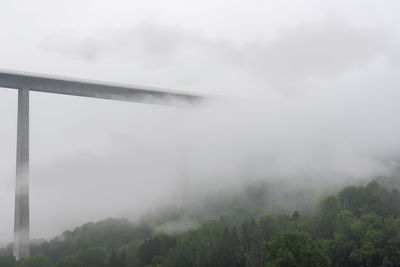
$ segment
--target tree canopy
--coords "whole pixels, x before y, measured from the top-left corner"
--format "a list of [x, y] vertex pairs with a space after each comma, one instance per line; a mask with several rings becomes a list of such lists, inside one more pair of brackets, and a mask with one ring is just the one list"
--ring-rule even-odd
[[[11, 256], [6, 256], [10, 251], [10, 246], [1, 250], [0, 267], [32, 267], [36, 266], [53, 267], [112, 267], [128, 267], [132, 266], [145, 267], [185, 267], [189, 266], [204, 267], [218, 267], [231, 266], [238, 267], [261, 266], [400, 266], [400, 197], [397, 190], [387, 190], [376, 182], [372, 182], [365, 186], [347, 186], [335, 195], [327, 196], [320, 202], [312, 216], [305, 216], [295, 210], [290, 213], [278, 215], [267, 214], [259, 217], [251, 216], [252, 212], [244, 212], [236, 200], [231, 210], [221, 213], [219, 217], [195, 216], [177, 208], [170, 208], [165, 212], [144, 219], [139, 223], [132, 223], [125, 219], [109, 219], [95, 223], [88, 223], [51, 240], [31, 245], [32, 257], [18, 262]], [[169, 227], [181, 220], [191, 227], [183, 231], [170, 231], [180, 227]]]

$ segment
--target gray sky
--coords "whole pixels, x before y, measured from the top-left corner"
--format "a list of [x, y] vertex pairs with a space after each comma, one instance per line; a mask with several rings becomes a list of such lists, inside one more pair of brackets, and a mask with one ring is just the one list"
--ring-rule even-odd
[[[49, 237], [82, 223], [111, 216], [133, 217], [161, 204], [172, 203], [183, 184], [201, 191], [220, 190], [237, 186], [250, 179], [289, 181], [292, 187], [318, 185], [323, 187], [349, 180], [390, 173], [397, 165], [400, 148], [398, 115], [400, 110], [399, 1], [313, 1], [221, 1], [12, 1], [0, 0], [0, 65], [4, 68], [170, 88], [222, 96], [228, 100], [190, 110], [36, 93], [31, 93], [31, 234], [33, 238]], [[0, 244], [12, 241], [16, 129], [16, 90], [0, 89]]]

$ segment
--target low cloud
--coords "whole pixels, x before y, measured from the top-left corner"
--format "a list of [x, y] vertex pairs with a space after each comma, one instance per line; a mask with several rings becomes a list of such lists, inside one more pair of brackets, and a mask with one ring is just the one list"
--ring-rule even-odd
[[367, 65], [372, 63], [380, 57], [389, 58], [391, 52], [390, 45], [390, 36], [388, 32], [378, 29], [357, 27], [340, 20], [328, 20], [320, 24], [304, 24], [279, 32], [275, 38], [269, 41], [251, 42], [238, 46], [231, 41], [207, 37], [198, 32], [185, 29], [179, 26], [167, 26], [148, 21], [126, 29], [106, 30], [99, 32], [92, 36], [54, 35], [42, 40], [39, 47], [48, 52], [57, 53], [70, 57], [74, 57], [91, 62], [111, 59], [139, 66], [145, 69], [166, 72], [171, 75], [179, 76], [192, 82], [197, 82], [211, 77], [218, 79], [218, 72], [243, 73], [263, 82], [257, 85], [263, 87], [267, 86], [280, 90], [290, 88], [297, 90], [307, 81], [314, 78], [333, 79], [351, 70], [363, 68]]
[[[356, 27], [342, 21], [326, 21], [320, 24], [305, 24], [281, 31], [273, 39], [238, 45], [228, 40], [212, 38], [182, 27], [145, 22], [126, 29], [106, 30], [87, 35], [55, 34], [42, 40], [39, 47], [48, 53], [75, 59], [90, 66], [102, 63], [117, 62], [115, 72], [131, 67], [137, 76], [151, 77], [148, 81], [181, 88], [204, 88], [204, 92], [225, 95], [225, 99], [191, 109], [179, 109], [67, 97], [32, 94], [32, 164], [31, 169], [32, 237], [49, 237], [78, 224], [111, 216], [135, 217], [162, 204], [192, 204], [210, 193], [237, 192], [250, 182], [267, 182], [280, 189], [280, 199], [286, 198], [285, 207], [298, 208], [293, 191], [313, 192], [355, 181], [366, 181], [378, 175], [390, 175], [397, 165], [400, 148], [400, 128], [397, 117], [400, 112], [398, 103], [400, 79], [393, 57], [394, 49], [390, 33], [382, 29]], [[12, 224], [11, 218], [4, 229], [4, 242], [11, 240]], [[11, 200], [13, 193], [8, 190]], [[318, 198], [310, 193], [310, 198]], [[5, 203], [8, 208], [13, 203]]]

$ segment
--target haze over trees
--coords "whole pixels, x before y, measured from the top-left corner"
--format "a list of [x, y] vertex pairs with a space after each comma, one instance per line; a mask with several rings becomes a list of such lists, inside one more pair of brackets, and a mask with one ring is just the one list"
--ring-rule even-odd
[[[239, 267], [260, 266], [400, 266], [400, 194], [396, 189], [388, 190], [375, 181], [365, 186], [347, 186], [334, 195], [327, 196], [319, 203], [312, 216], [304, 216], [297, 211], [287, 214], [266, 214], [258, 216], [245, 215], [241, 210], [248, 210], [252, 213], [249, 203], [235, 201], [223, 212], [209, 216], [196, 214], [170, 206], [163, 212], [144, 217], [140, 223], [132, 223], [125, 219], [108, 219], [95, 223], [88, 223], [48, 241], [41, 240], [31, 246], [32, 257], [19, 262], [7, 254], [11, 254], [11, 245], [1, 250], [0, 265], [6, 267], [22, 266], [26, 267], [41, 266], [70, 267], [68, 266], [125, 267], [131, 266], [148, 267], [163, 266], [167, 267], [208, 266], [220, 267], [231, 266]], [[175, 228], [165, 226], [175, 224]], [[190, 227], [180, 227], [189, 225], [191, 221]]]
[[[168, 99], [175, 106], [150, 105], [30, 91], [30, 220], [31, 257], [18, 262], [11, 256], [15, 209], [15, 163], [18, 110], [18, 94], [16, 90], [0, 87], [0, 267], [43, 266], [157, 267], [194, 266], [400, 266], [399, 221], [400, 159], [400, 15], [400, 1], [353, 0], [249, 1], [217, 0], [187, 1], [177, 0], [129, 1], [124, 0], [10, 1], [2, 0], [0, 6], [0, 68], [97, 81], [154, 87], [206, 96], [210, 100], [198, 105], [184, 105]], [[22, 92], [34, 85], [25, 80]], [[8, 88], [9, 79], [0, 82]], [[57, 89], [47, 84], [49, 90]]]

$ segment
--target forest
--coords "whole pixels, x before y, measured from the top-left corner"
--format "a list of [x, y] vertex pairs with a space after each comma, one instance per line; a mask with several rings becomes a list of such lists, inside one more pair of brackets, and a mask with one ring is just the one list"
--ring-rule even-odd
[[12, 256], [12, 243], [0, 250], [0, 267], [32, 267], [36, 266], [51, 267], [183, 267], [193, 266], [204, 267], [302, 266], [400, 266], [400, 193], [395, 189], [389, 189], [374, 181], [364, 186], [346, 186], [335, 194], [326, 196], [317, 204], [312, 215], [304, 215], [295, 210], [288, 214], [260, 214], [252, 213], [250, 204], [233, 201], [225, 211], [211, 215], [190, 213], [186, 210], [175, 207], [165, 207], [163, 211], [146, 216], [134, 223], [122, 218], [118, 219], [110, 218], [95, 223], [91, 222], [76, 228], [50, 240], [34, 240], [31, 245], [31, 257], [18, 262]]

